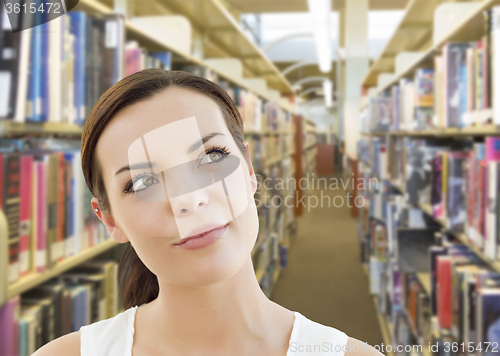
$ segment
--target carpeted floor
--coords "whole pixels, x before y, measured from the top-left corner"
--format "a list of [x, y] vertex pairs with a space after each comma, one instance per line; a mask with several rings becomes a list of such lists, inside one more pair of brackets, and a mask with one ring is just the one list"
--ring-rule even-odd
[[[276, 285], [271, 300], [291, 310], [297, 311], [312, 320], [338, 329], [350, 336], [373, 345], [379, 345], [383, 342], [374, 304], [369, 293], [369, 282], [359, 258], [359, 244], [357, 234], [357, 222], [350, 214], [350, 210], [345, 203], [343, 207], [328, 207], [327, 198], [323, 199], [323, 207], [310, 208], [310, 213], [306, 208], [304, 214], [298, 218], [298, 234], [292, 239], [287, 268], [282, 270]], [[328, 196], [331, 204], [333, 197], [340, 195], [345, 199], [346, 193], [339, 184], [340, 190], [323, 190], [323, 196]], [[310, 193], [321, 199], [321, 191], [315, 190]], [[341, 205], [340, 197], [334, 201], [337, 206]]]

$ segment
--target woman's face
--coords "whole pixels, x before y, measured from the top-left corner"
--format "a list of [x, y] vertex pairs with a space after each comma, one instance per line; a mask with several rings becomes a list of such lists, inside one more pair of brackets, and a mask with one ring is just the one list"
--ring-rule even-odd
[[[217, 104], [207, 96], [181, 88], [171, 87], [145, 101], [138, 102], [120, 111], [107, 126], [99, 139], [96, 151], [111, 209], [107, 212], [101, 212], [101, 218], [113, 238], [120, 242], [130, 241], [143, 263], [159, 278], [175, 284], [189, 286], [202, 286], [217, 283], [234, 275], [250, 257], [258, 232], [258, 219], [253, 197], [255, 190], [253, 169], [236, 144], [226, 124], [221, 111]], [[221, 184], [203, 184], [211, 177], [213, 183], [217, 172], [224, 171], [221, 167], [234, 167], [235, 161], [239, 169]], [[144, 167], [138, 158], [143, 156], [156, 168]], [[201, 233], [205, 234], [199, 239], [189, 239]]]

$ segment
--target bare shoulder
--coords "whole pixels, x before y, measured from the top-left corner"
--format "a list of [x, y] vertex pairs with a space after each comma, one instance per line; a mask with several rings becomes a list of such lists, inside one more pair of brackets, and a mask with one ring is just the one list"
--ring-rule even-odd
[[62, 336], [46, 344], [37, 350], [32, 356], [80, 356], [80, 331], [76, 331]]
[[375, 349], [375, 348], [371, 346], [366, 343], [349, 336], [344, 356], [382, 356], [383, 354]]

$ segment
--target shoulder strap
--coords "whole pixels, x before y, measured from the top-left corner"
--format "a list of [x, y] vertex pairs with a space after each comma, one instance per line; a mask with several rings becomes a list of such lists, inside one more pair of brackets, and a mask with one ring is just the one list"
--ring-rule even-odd
[[133, 340], [135, 313], [137, 307], [133, 307], [113, 317], [81, 327], [80, 331], [81, 349], [80, 347], [81, 356], [130, 356]]

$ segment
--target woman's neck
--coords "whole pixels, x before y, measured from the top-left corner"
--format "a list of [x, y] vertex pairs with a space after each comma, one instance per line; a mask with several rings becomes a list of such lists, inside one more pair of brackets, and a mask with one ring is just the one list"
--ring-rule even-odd
[[[249, 348], [256, 344], [276, 343], [281, 346], [289, 340], [294, 315], [289, 311], [268, 299], [262, 291], [256, 279], [251, 259], [249, 258], [243, 266], [234, 276], [220, 283], [205, 287], [186, 287], [172, 284], [163, 280], [159, 280], [160, 291], [157, 299], [149, 303], [142, 316], [142, 320], [146, 320], [154, 326], [154, 333], [167, 345], [172, 346], [172, 342], [177, 342], [185, 350], [204, 350], [205, 354], [210, 354], [209, 349], [216, 354], [217, 350], [230, 350], [238, 347]], [[271, 349], [277, 346], [269, 345]]]

